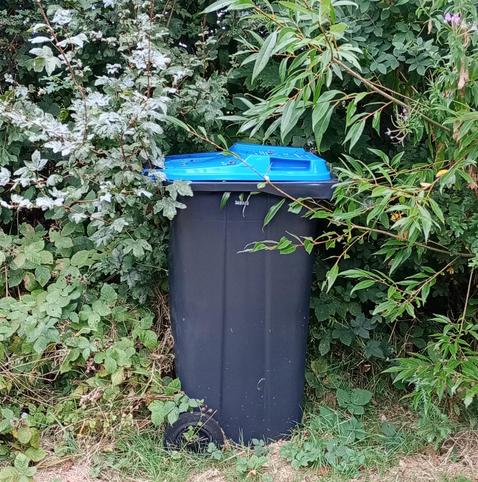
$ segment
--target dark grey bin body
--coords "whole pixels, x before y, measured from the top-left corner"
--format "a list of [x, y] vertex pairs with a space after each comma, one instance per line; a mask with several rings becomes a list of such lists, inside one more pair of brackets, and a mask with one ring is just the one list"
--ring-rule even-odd
[[[302, 412], [305, 360], [313, 257], [301, 249], [292, 254], [282, 256], [276, 251], [248, 253], [240, 253], [248, 243], [264, 240], [277, 240], [287, 232], [303, 236], [316, 236], [316, 223], [288, 212], [286, 203], [269, 224], [263, 229], [264, 218], [270, 207], [281, 199], [275, 194], [263, 193], [248, 197], [247, 191], [257, 191], [256, 183], [222, 183], [193, 183], [194, 197], [181, 200], [188, 205], [173, 220], [170, 241], [170, 304], [178, 375], [184, 390], [190, 397], [201, 399], [215, 411], [214, 418], [219, 422], [227, 436], [237, 442], [248, 442], [252, 439], [277, 439], [288, 435], [296, 423], [300, 422]], [[331, 182], [304, 186], [314, 192], [316, 198], [330, 198]], [[224, 191], [233, 191], [226, 205], [221, 209], [220, 202]], [[240, 191], [245, 192], [241, 200]]]

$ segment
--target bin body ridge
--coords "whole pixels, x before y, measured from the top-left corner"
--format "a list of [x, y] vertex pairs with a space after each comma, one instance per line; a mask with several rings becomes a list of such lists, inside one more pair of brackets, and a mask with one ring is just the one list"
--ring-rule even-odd
[[271, 207], [281, 199], [276, 195], [264, 193], [254, 195], [232, 192], [225, 206], [221, 207], [222, 192], [198, 192], [191, 198], [181, 200], [188, 205], [173, 220], [170, 239], [170, 294], [171, 316], [175, 345], [177, 374], [187, 395], [204, 401], [215, 413], [214, 417], [219, 422], [227, 436], [237, 442], [249, 442], [252, 438], [277, 439], [287, 435], [301, 418], [302, 410], [305, 362], [313, 257], [300, 248], [291, 254], [283, 255], [276, 251], [265, 251], [240, 253], [249, 243], [265, 240], [278, 240], [288, 232], [300, 236], [317, 236], [317, 223], [288, 212], [286, 202], [269, 224], [263, 229], [264, 218]]

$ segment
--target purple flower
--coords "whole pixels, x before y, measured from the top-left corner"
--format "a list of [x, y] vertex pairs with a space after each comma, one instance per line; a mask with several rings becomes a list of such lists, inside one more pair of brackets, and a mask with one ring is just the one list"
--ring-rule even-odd
[[455, 27], [461, 24], [461, 16], [458, 14], [456, 14], [446, 13], [444, 17], [445, 22]]

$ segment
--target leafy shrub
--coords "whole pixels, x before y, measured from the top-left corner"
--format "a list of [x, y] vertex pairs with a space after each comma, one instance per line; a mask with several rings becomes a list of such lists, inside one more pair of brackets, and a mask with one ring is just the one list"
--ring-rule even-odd
[[[0, 438], [1, 457], [22, 450], [28, 462], [17, 458], [8, 473], [30, 477], [29, 463], [39, 460], [38, 431], [61, 422], [84, 435], [131, 427], [137, 417], [149, 416], [145, 406], [152, 408], [154, 422], [159, 422], [159, 408], [165, 404], [175, 413], [185, 410], [179, 382], [164, 377], [171, 372], [170, 337], [164, 320], [155, 318], [156, 291], [166, 291], [168, 222], [183, 205], [178, 198], [193, 194], [186, 183], [177, 182], [164, 187], [159, 179], [147, 179], [142, 170], [161, 165], [167, 151], [205, 148], [203, 140], [189, 136], [177, 126], [176, 116], [214, 132], [221, 124], [219, 118], [226, 106], [227, 73], [218, 76], [213, 70], [226, 69], [218, 57], [220, 48], [227, 48], [230, 36], [205, 35], [209, 24], [194, 16], [202, 8], [199, 1], [192, 11], [183, 5], [170, 12], [167, 2], [109, 0], [16, 2], [8, 0], [0, 5], [0, 214], [0, 396], [2, 411]], [[188, 400], [186, 410], [196, 402]]]
[[[413, 384], [418, 405], [425, 391], [430, 402], [459, 399], [470, 405], [477, 395], [475, 314], [478, 218], [477, 123], [477, 16], [475, 3], [468, 0], [450, 3], [439, 0], [407, 0], [389, 4], [368, 1], [256, 2], [249, 0], [221, 0], [208, 7], [208, 12], [220, 9], [241, 10], [246, 22], [253, 22], [265, 34], [262, 38], [252, 33], [243, 39], [239, 57], [252, 66], [251, 83], [260, 78], [268, 65], [277, 69], [277, 82], [252, 102], [245, 98], [242, 112], [229, 118], [252, 137], [301, 144], [308, 143], [334, 161], [339, 153], [342, 162], [332, 162], [337, 180], [332, 206], [308, 205], [301, 200], [292, 200], [290, 210], [324, 222], [324, 232], [314, 240], [286, 238], [275, 243], [257, 243], [254, 249], [278, 249], [281, 253], [303, 247], [309, 251], [315, 246], [330, 253], [324, 283], [319, 286], [313, 304], [321, 326], [314, 328], [320, 356], [327, 355], [333, 344], [358, 345], [365, 359], [403, 355], [392, 371], [398, 374], [395, 381]], [[410, 337], [396, 336], [398, 325], [419, 343], [409, 343]], [[426, 354], [415, 353], [427, 346]]]

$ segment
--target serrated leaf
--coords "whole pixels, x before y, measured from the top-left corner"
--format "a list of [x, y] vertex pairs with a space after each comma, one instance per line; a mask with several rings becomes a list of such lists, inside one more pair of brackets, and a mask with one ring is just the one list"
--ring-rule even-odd
[[72, 266], [75, 266], [79, 268], [90, 265], [92, 263], [91, 256], [91, 251], [85, 250], [80, 250], [71, 257], [71, 261]]
[[47, 452], [41, 448], [38, 448], [30, 447], [25, 451], [25, 455], [33, 462], [38, 462], [45, 458], [47, 456]]
[[41, 287], [43, 287], [47, 284], [51, 277], [51, 274], [50, 269], [45, 266], [38, 266], [35, 270], [35, 278], [38, 283], [39, 283]]

